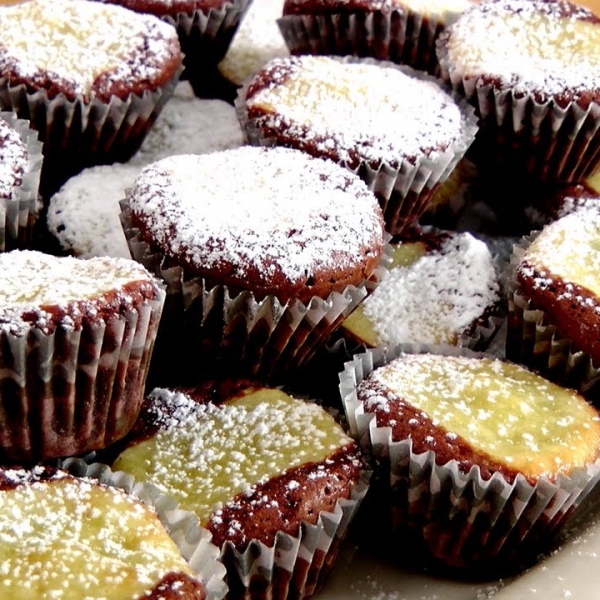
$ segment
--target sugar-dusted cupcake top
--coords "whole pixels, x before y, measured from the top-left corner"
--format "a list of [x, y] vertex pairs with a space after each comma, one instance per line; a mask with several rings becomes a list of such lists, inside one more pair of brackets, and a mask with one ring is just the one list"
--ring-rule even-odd
[[[278, 529], [295, 535], [299, 527], [298, 515], [305, 512], [302, 506], [331, 502], [327, 509], [331, 509], [336, 500], [336, 490], [356, 482], [362, 465], [354, 442], [322, 407], [292, 397], [280, 390], [250, 385], [235, 390], [221, 402], [213, 403], [192, 390], [186, 393], [158, 389], [153, 392], [134, 431], [133, 441], [114, 463], [114, 468], [133, 474], [137, 480], [151, 482], [166, 494], [178, 500], [181, 507], [197, 514], [202, 524], [214, 533], [214, 543], [220, 546], [227, 538], [239, 546], [245, 544], [257, 529], [262, 542], [271, 543]], [[312, 497], [313, 490], [324, 486], [331, 486]], [[302, 498], [300, 507], [291, 498], [297, 496]]]
[[103, 318], [128, 309], [147, 298], [156, 298], [159, 293], [158, 285], [144, 267], [132, 260], [104, 257], [98, 257], [86, 260], [69, 257], [57, 257], [35, 251], [15, 251], [0, 254], [0, 327], [9, 328], [16, 332], [30, 324], [45, 330], [50, 330], [58, 323], [72, 328], [83, 318]]
[[441, 36], [441, 63], [466, 79], [480, 77], [501, 89], [509, 87], [514, 89], [516, 94], [534, 93], [540, 102], [552, 95], [558, 95], [560, 102], [566, 104], [570, 98], [585, 100], [591, 92], [598, 99], [600, 84], [600, 19], [588, 10], [561, 0], [542, 1], [497, 0], [483, 3], [464, 12], [453, 26]]
[[290, 149], [242, 147], [238, 149], [207, 155], [185, 155], [168, 158], [147, 167], [142, 171], [129, 195], [133, 221], [152, 248], [183, 265], [192, 273], [205, 277], [211, 283], [225, 284], [235, 289], [249, 289], [259, 297], [272, 293], [283, 301], [290, 297], [308, 298], [315, 296], [327, 297], [331, 291], [344, 289], [348, 284], [356, 285], [369, 277], [379, 261], [383, 245], [383, 219], [377, 200], [360, 179], [339, 166]]
[[20, 136], [19, 133], [10, 127], [7, 122], [0, 118], [0, 198], [9, 198], [12, 196], [13, 188], [20, 185], [23, 180], [23, 176], [28, 166], [28, 153], [27, 148]]
[[195, 579], [191, 570], [154, 511], [139, 500], [118, 489], [90, 480], [77, 479], [59, 471], [52, 475], [36, 468], [35, 473], [10, 469], [0, 473], [0, 556], [2, 567], [0, 582], [0, 597], [16, 600], [34, 600], [48, 598], [80, 599], [101, 597], [139, 599], [161, 592], [160, 598], [181, 598], [181, 590], [187, 590], [186, 598], [203, 599], [206, 591], [202, 583]]
[[365, 411], [375, 412], [378, 426], [392, 426], [394, 441], [412, 437], [414, 452], [435, 451], [438, 465], [454, 458], [466, 473], [473, 464], [479, 464], [485, 479], [498, 470], [511, 480], [520, 472], [531, 481], [543, 476], [555, 479], [561, 473], [569, 474], [573, 469], [597, 460], [600, 446], [600, 415], [575, 391], [560, 387], [517, 365], [487, 358], [473, 358], [423, 354], [404, 355], [374, 371], [358, 385], [358, 395], [365, 405]]
[[467, 233], [457, 233], [399, 244], [394, 250], [395, 262], [391, 266], [389, 273], [375, 290], [344, 323], [344, 327], [371, 346], [386, 344], [411, 343], [456, 344], [460, 335], [472, 327], [500, 301], [500, 286], [492, 257], [486, 244]]
[[464, 141], [468, 119], [451, 96], [442, 89], [435, 79], [407, 68], [395, 66], [390, 63], [350, 62], [322, 56], [302, 56], [270, 61], [252, 80], [246, 94], [245, 112], [267, 138], [274, 138], [281, 144], [296, 147], [314, 155], [331, 158], [355, 168], [362, 160], [376, 166], [384, 162], [395, 168], [403, 159], [414, 163], [422, 157]]
[[124, 99], [131, 93], [140, 93], [147, 89], [156, 89], [172, 78], [181, 62], [179, 43], [174, 28], [152, 16], [135, 14], [121, 7], [80, 0], [30, 0], [0, 9], [0, 77], [8, 79], [12, 85], [23, 84], [30, 90], [45, 89], [51, 98], [62, 92], [71, 100], [82, 95], [87, 103], [94, 95], [104, 101], [114, 95]]
[[219, 9], [228, 0], [99, 0], [108, 3], [120, 5], [137, 12], [153, 14], [160, 17], [166, 16], [170, 16], [174, 18], [180, 13], [191, 13], [197, 10], [207, 12], [211, 9]]

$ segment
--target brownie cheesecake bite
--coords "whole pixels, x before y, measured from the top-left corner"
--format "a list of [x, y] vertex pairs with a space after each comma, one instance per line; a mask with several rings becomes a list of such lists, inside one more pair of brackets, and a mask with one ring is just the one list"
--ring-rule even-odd
[[561, 0], [524, 2], [520, 0], [496, 0], [480, 4], [462, 13], [455, 23], [439, 37], [438, 52], [443, 77], [475, 106], [480, 117], [480, 129], [475, 147], [480, 164], [490, 166], [490, 171], [500, 168], [505, 172], [544, 181], [570, 183], [581, 181], [599, 169], [598, 146], [600, 122], [600, 80], [598, 68], [600, 64], [600, 19], [589, 10]]
[[165, 295], [160, 285], [142, 266], [131, 260], [104, 258], [81, 260], [68, 257], [60, 258], [32, 251], [14, 251], [0, 255], [0, 439], [0, 456], [3, 461], [34, 461], [72, 455], [104, 447], [125, 435], [133, 424], [140, 409], [149, 362]]
[[448, 177], [472, 141], [477, 127], [472, 112], [442, 89], [436, 79], [408, 68], [376, 61], [316, 56], [303, 56], [271, 60], [244, 88], [237, 101], [240, 118], [251, 143], [258, 145], [282, 145], [299, 149], [315, 157], [328, 158], [358, 174], [378, 196], [383, 208], [387, 231], [397, 233], [420, 217], [439, 185]]
[[452, 566], [495, 571], [514, 569], [546, 548], [554, 535], [600, 478], [600, 414], [575, 391], [555, 385], [521, 366], [469, 352], [408, 354], [399, 346], [389, 353], [363, 354], [347, 365], [340, 384], [352, 432], [379, 459], [382, 472], [390, 472], [393, 526], [416, 537], [433, 556]]
[[43, 176], [44, 192], [52, 190], [68, 176], [86, 165], [128, 159], [139, 146], [172, 90], [181, 65], [181, 53], [176, 33], [172, 27], [153, 16], [140, 15], [119, 7], [81, 0], [31, 0], [0, 8], [0, 106], [30, 120], [43, 142], [46, 159]]
[[599, 267], [600, 213], [597, 207], [584, 207], [548, 225], [537, 235], [515, 248], [512, 259], [514, 274], [509, 286], [509, 324], [507, 342], [507, 356], [541, 371], [548, 377], [579, 389], [594, 401], [598, 401], [598, 368], [600, 364], [600, 345], [597, 334], [600, 297]]
[[396, 345], [400, 343], [416, 343], [464, 345], [481, 349], [495, 332], [500, 321], [501, 294], [498, 269], [486, 244], [467, 233], [421, 233], [414, 231], [414, 236], [407, 236], [405, 240], [393, 245], [392, 262], [388, 265], [389, 273], [375, 290], [344, 321], [341, 330], [347, 339], [368, 347]]
[[158, 388], [149, 396], [138, 422], [113, 467], [131, 473], [138, 481], [147, 481], [178, 501], [181, 508], [197, 513], [201, 524], [213, 534], [213, 543], [221, 547], [221, 559], [227, 568], [231, 597], [251, 597], [268, 586], [274, 599], [309, 597], [321, 583], [337, 553], [339, 543], [366, 489], [363, 465], [356, 445], [321, 407], [292, 397], [279, 390], [244, 381], [208, 382], [198, 388], [177, 392]]
[[416, 0], [285, 0], [283, 15], [278, 23], [292, 54], [347, 55], [376, 58], [410, 66], [417, 69], [434, 73], [439, 69], [434, 44], [440, 33], [457, 18], [459, 14], [474, 4], [478, 0], [436, 0], [432, 2]]
[[206, 155], [185, 155], [164, 159], [144, 169], [124, 202], [123, 225], [134, 257], [167, 281], [173, 311], [167, 308], [167, 319], [172, 319], [171, 330], [196, 345], [195, 369], [201, 369], [209, 348], [226, 362], [227, 369], [241, 368], [267, 375], [301, 364], [366, 294], [366, 281], [376, 276], [384, 245], [382, 214], [376, 199], [359, 178], [336, 165], [287, 148], [244, 148]]
[[[104, 484], [94, 479], [74, 477], [63, 471], [37, 468], [31, 471], [19, 470], [0, 470], [0, 521], [3, 533], [0, 545], [3, 573], [0, 583], [0, 594], [7, 598], [33, 600], [49, 598], [129, 598], [136, 599], [149, 598], [202, 600], [216, 598], [187, 563], [156, 511], [138, 498], [118, 488], [116, 483]], [[214, 553], [211, 565], [204, 565], [203, 572], [219, 571]], [[206, 563], [211, 553], [205, 550], [208, 542], [199, 539], [197, 547], [206, 552]]]

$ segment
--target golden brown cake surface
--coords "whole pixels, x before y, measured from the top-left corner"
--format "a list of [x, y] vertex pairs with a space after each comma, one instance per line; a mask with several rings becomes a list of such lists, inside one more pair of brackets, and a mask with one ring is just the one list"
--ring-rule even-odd
[[533, 483], [542, 476], [554, 481], [560, 473], [569, 474], [572, 470], [598, 460], [600, 445], [600, 415], [574, 391], [560, 387], [519, 366], [497, 360], [423, 354], [419, 355], [404, 355], [371, 373], [358, 387], [358, 397], [364, 404], [366, 412], [375, 413], [378, 427], [391, 426], [394, 442], [411, 437], [414, 452], [435, 451], [437, 465], [456, 460], [461, 471], [467, 472], [476, 464], [485, 480], [498, 471], [510, 482], [520, 473]]
[[135, 599], [146, 598], [181, 598], [181, 589], [187, 591], [185, 598], [201, 600], [205, 598], [205, 587], [197, 580], [153, 510], [140, 501], [120, 490], [91, 480], [77, 479], [60, 472], [50, 473], [37, 468], [34, 473], [13, 470], [0, 472], [0, 562], [2, 574], [0, 578], [0, 596], [14, 600], [32, 600], [52, 598], [67, 600], [111, 598]]
[[206, 401], [212, 396], [191, 391], [192, 395], [155, 389], [142, 413], [139, 424], [128, 439], [129, 446], [114, 463], [114, 467], [131, 473], [141, 480], [148, 481], [179, 501], [181, 506], [198, 514], [200, 520], [213, 534], [213, 542], [218, 545], [228, 540], [242, 548], [253, 538], [271, 545], [278, 530], [297, 535], [301, 521], [315, 522], [321, 510], [332, 510], [339, 498], [349, 498], [352, 486], [357, 482], [362, 464], [355, 444], [323, 409], [316, 405], [295, 399], [278, 390], [241, 386], [221, 405]]

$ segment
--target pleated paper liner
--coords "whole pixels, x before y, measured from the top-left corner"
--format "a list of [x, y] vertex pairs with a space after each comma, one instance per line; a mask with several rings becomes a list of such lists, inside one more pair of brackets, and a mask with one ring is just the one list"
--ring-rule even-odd
[[[340, 165], [358, 175], [376, 195], [383, 210], [386, 229], [392, 235], [401, 233], [405, 228], [414, 223], [422, 216], [439, 187], [450, 175], [467, 151], [475, 136], [477, 125], [473, 108], [463, 101], [458, 100], [461, 111], [467, 120], [463, 137], [443, 151], [433, 151], [428, 155], [419, 156], [413, 161], [400, 157], [397, 166], [381, 161], [377, 164], [371, 164], [365, 160], [360, 160], [356, 167], [349, 166], [345, 161], [337, 161]], [[254, 120], [249, 118], [246, 108], [246, 96], [251, 80], [248, 80], [239, 91], [235, 103], [237, 114], [247, 139], [254, 146], [274, 146], [279, 145], [277, 137], [267, 137]], [[344, 63], [353, 63], [376, 64], [395, 69], [421, 80], [439, 82], [436, 78], [408, 67], [368, 58], [347, 57], [329, 57]], [[298, 147], [302, 149], [300, 141]]]
[[59, 467], [73, 476], [96, 479], [101, 483], [118, 488], [137, 498], [155, 509], [159, 518], [192, 570], [205, 586], [207, 593], [207, 600], [222, 600], [227, 594], [227, 586], [224, 580], [226, 574], [224, 566], [218, 561], [219, 549], [211, 543], [211, 533], [199, 525], [197, 517], [191, 513], [177, 508], [177, 503], [163, 494], [155, 487], [149, 483], [137, 482], [132, 476], [121, 471], [114, 472], [106, 465], [98, 463], [88, 464], [80, 459], [70, 458], [60, 462]]
[[43, 160], [42, 151], [42, 145], [38, 138], [37, 132], [31, 130], [27, 120], [17, 118], [16, 114], [9, 112], [0, 112], [0, 118], [19, 134], [27, 150], [27, 166], [23, 175], [21, 184], [13, 188], [10, 197], [0, 198], [0, 251], [6, 251], [30, 248], [33, 240], [33, 229], [38, 217], [39, 208], [38, 191]]
[[560, 475], [554, 483], [541, 476], [534, 486], [519, 474], [513, 483], [508, 483], [499, 472], [486, 481], [476, 465], [467, 474], [460, 471], [456, 459], [442, 465], [436, 464], [435, 452], [413, 453], [411, 439], [393, 441], [390, 427], [377, 427], [374, 414], [366, 413], [356, 394], [356, 387], [370, 372], [394, 359], [404, 352], [413, 353], [429, 352], [458, 356], [484, 356], [465, 349], [406, 345], [388, 349], [377, 349], [355, 356], [340, 375], [340, 390], [352, 435], [358, 439], [365, 450], [373, 455], [381, 476], [389, 475], [391, 504], [389, 508], [398, 543], [419, 543], [434, 558], [460, 571], [471, 570], [476, 574], [505, 574], [521, 567], [544, 550], [548, 549], [555, 535], [600, 480], [600, 459], [572, 472], [570, 476]]
[[105, 447], [128, 433], [140, 412], [149, 364], [165, 297], [164, 291], [159, 289], [157, 296], [110, 318], [94, 320], [73, 328], [59, 325], [48, 335], [35, 326], [25, 325], [22, 331], [13, 332], [10, 327], [0, 328], [0, 455], [4, 461], [36, 461], [78, 454]]

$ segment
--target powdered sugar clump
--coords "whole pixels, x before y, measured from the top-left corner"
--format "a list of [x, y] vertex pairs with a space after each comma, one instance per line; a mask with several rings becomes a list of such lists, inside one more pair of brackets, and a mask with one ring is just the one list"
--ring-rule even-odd
[[456, 102], [438, 84], [437, 80], [408, 69], [404, 71], [390, 63], [348, 62], [321, 56], [303, 56], [272, 60], [256, 77], [270, 81], [265, 88], [251, 89], [246, 102], [247, 110], [258, 126], [283, 136], [283, 140], [297, 140], [323, 154], [354, 165], [358, 159], [376, 163], [384, 162], [396, 167], [402, 160], [415, 161], [432, 152], [445, 150], [465, 139], [466, 118]]
[[587, 9], [579, 8], [564, 2], [501, 0], [481, 4], [464, 12], [457, 21], [442, 38], [447, 37], [448, 63], [466, 78], [483, 75], [501, 79], [502, 85], [514, 87], [516, 93], [529, 93], [534, 91], [550, 94], [564, 93], [566, 87], [575, 92], [600, 88], [600, 24], [583, 20], [593, 15]]
[[451, 235], [443, 241], [439, 250], [427, 253], [411, 265], [392, 269], [363, 305], [364, 312], [371, 322], [381, 342], [386, 344], [409, 343], [444, 343], [455, 344], [459, 336], [488, 309], [500, 300], [500, 288], [492, 257], [486, 245], [467, 233]]
[[185, 155], [165, 159], [144, 169], [129, 196], [132, 209], [156, 241], [169, 254], [179, 256], [200, 268], [226, 268], [242, 274], [249, 268], [267, 283], [278, 272], [292, 282], [300, 281], [317, 269], [334, 269], [363, 264], [365, 249], [381, 248], [383, 234], [381, 210], [375, 197], [359, 178], [333, 163], [312, 158], [301, 152], [283, 148], [243, 148], [201, 156]]
[[10, 198], [13, 192], [13, 188], [21, 184], [23, 175], [28, 165], [28, 152], [25, 144], [17, 132], [10, 127], [4, 120], [0, 118], [0, 198]]

